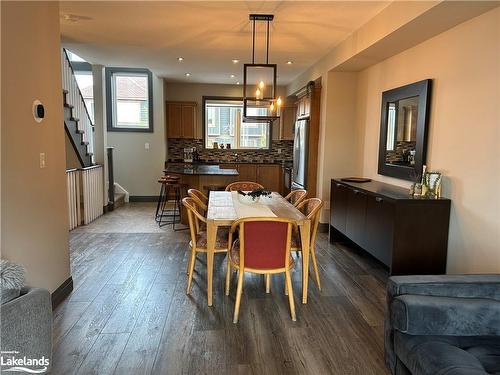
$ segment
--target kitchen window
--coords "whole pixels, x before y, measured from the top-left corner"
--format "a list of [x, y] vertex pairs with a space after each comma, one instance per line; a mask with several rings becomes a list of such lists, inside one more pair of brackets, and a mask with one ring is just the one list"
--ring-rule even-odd
[[[229, 143], [231, 149], [270, 149], [270, 128], [269, 123], [251, 123], [242, 121], [243, 107], [243, 101], [239, 99], [228, 98], [224, 99], [217, 99], [204, 97], [204, 120], [205, 148], [213, 148], [215, 141], [219, 147], [222, 143], [226, 149]], [[264, 109], [252, 109], [255, 111], [261, 111]]]
[[107, 119], [109, 131], [136, 132], [153, 132], [152, 75], [150, 71], [146, 69], [124, 68], [106, 68]]

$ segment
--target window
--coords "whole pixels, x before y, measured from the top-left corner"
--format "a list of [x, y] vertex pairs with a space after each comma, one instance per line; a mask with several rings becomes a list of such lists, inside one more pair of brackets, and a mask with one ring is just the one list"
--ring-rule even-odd
[[106, 68], [106, 86], [108, 131], [115, 131], [142, 132], [153, 132], [153, 122], [152, 115], [153, 111], [152, 98], [152, 75], [150, 71], [146, 69], [120, 68]]
[[[225, 148], [229, 143], [232, 149], [268, 149], [270, 146], [270, 128], [269, 123], [250, 123], [242, 121], [243, 109], [243, 101], [240, 99], [234, 99], [230, 98], [224, 99], [216, 99], [204, 97], [205, 148], [213, 148], [214, 141], [219, 145], [224, 144]], [[261, 111], [266, 109], [251, 109], [255, 111]]]

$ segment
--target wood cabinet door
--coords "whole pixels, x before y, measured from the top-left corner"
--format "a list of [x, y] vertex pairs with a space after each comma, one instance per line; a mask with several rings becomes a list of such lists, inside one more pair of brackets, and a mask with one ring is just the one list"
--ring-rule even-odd
[[392, 262], [393, 234], [394, 228], [393, 228], [395, 209], [393, 202], [386, 201], [383, 197], [368, 196], [366, 200], [366, 220], [365, 224], [366, 244], [366, 250], [386, 265], [390, 267]]
[[346, 222], [347, 210], [348, 192], [348, 188], [343, 185], [336, 182], [332, 181], [331, 191], [330, 206], [330, 225], [339, 231], [344, 234], [346, 233]]
[[296, 118], [296, 107], [284, 107], [281, 114], [280, 123], [281, 126], [280, 137], [281, 140], [294, 140], [294, 129]]
[[182, 138], [182, 106], [177, 103], [167, 103], [167, 138]]
[[196, 114], [196, 106], [193, 104], [182, 104], [182, 138], [195, 138]]
[[365, 233], [366, 197], [368, 196], [364, 193], [355, 189], [347, 189], [347, 204], [346, 227], [346, 235], [359, 246], [364, 247]]
[[250, 181], [254, 182], [257, 181], [257, 165], [253, 164], [239, 164], [238, 167], [239, 176], [237, 178], [238, 181]]
[[309, 95], [307, 95], [303, 97], [303, 116], [307, 116], [310, 115], [311, 103], [311, 99]]
[[257, 182], [264, 186], [265, 189], [270, 191], [282, 193], [282, 178], [281, 173], [282, 169], [280, 165], [266, 164], [262, 164], [257, 166]]

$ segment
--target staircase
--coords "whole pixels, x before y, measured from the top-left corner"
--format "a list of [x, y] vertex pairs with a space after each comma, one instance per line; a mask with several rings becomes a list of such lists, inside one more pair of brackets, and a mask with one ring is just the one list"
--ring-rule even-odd
[[82, 95], [77, 83], [72, 66], [66, 52], [63, 48], [61, 54], [62, 79], [63, 91], [64, 115], [64, 123], [66, 132], [75, 150], [82, 167], [88, 167], [94, 165], [93, 150], [94, 142], [94, 128]]

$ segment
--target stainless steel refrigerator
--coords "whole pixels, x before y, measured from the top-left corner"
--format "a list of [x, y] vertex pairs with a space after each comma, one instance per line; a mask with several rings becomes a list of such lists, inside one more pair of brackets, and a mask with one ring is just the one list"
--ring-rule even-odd
[[309, 126], [309, 120], [307, 119], [296, 120], [295, 128], [295, 132], [293, 152], [293, 162], [292, 185], [292, 190], [297, 189], [307, 189], [308, 148]]

